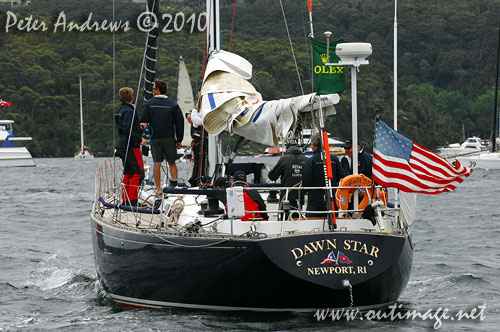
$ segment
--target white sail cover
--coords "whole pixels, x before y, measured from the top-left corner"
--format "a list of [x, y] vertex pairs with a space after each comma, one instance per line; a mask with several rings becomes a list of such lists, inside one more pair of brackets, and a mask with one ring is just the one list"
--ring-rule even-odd
[[[178, 79], [177, 102], [179, 106], [183, 113], [191, 111], [194, 107], [194, 102], [193, 93], [189, 76], [185, 63], [182, 57], [180, 57]], [[190, 123], [184, 120], [184, 135], [182, 141], [182, 146], [188, 146], [191, 144], [190, 127]]]
[[263, 102], [261, 94], [246, 80], [251, 78], [252, 66], [248, 61], [236, 54], [223, 51], [214, 51], [211, 55], [208, 63], [202, 88], [199, 108], [204, 127], [209, 134], [218, 134], [227, 129], [232, 135], [237, 134], [256, 142], [271, 146], [278, 146], [280, 138], [284, 138], [288, 132], [295, 129], [297, 114], [301, 112], [309, 112], [322, 108], [326, 115], [336, 113], [333, 105], [339, 102], [338, 94], [318, 96], [314, 93], [290, 98]]

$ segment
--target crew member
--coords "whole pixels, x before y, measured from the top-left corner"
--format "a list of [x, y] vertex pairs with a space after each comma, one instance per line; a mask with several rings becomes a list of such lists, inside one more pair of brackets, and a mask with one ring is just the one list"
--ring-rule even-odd
[[[269, 173], [268, 176], [270, 180], [275, 181], [279, 178], [283, 187], [292, 187], [299, 183], [302, 179], [302, 173], [304, 164], [308, 158], [303, 155], [301, 150], [297, 146], [297, 142], [291, 142], [286, 145], [286, 150], [287, 154], [281, 157], [278, 162]], [[288, 190], [288, 200], [292, 208], [298, 208], [299, 206], [297, 199], [298, 197], [298, 190]], [[286, 190], [282, 190], [280, 194], [282, 201], [286, 194]]]
[[[263, 199], [258, 191], [253, 190], [249, 189], [244, 189], [244, 195], [245, 211], [267, 211], [266, 205]], [[250, 188], [249, 187], [246, 181], [246, 174], [243, 170], [239, 170], [234, 172], [233, 179], [233, 186], [242, 186], [246, 188]], [[249, 212], [245, 214], [246, 215], [240, 218], [244, 221], [249, 221], [257, 219], [264, 220], [268, 220], [269, 218], [267, 212], [259, 212], [255, 213]]]
[[133, 89], [128, 87], [124, 87], [119, 90], [119, 96], [122, 103], [115, 113], [115, 120], [119, 136], [115, 147], [115, 151], [114, 155], [121, 158], [123, 162], [123, 185], [122, 200], [124, 205], [136, 206], [138, 202], [138, 189], [144, 177], [144, 170], [142, 156], [140, 146], [147, 143], [141, 136], [141, 131], [137, 114], [134, 114], [134, 108], [132, 104], [133, 98]]
[[144, 105], [144, 110], [141, 119], [141, 127], [145, 128], [148, 124], [151, 129], [152, 154], [155, 162], [154, 171], [154, 180], [158, 194], [162, 194], [161, 181], [161, 164], [165, 158], [169, 166], [171, 177], [170, 184], [171, 188], [177, 186], [178, 170], [175, 161], [177, 157], [177, 149], [181, 147], [184, 131], [184, 120], [181, 110], [176, 102], [166, 96], [167, 88], [166, 83], [156, 78], [153, 87], [153, 91], [154, 97], [148, 100]]
[[[321, 156], [321, 137], [319, 133], [315, 133], [311, 138], [311, 148], [313, 152], [313, 156], [306, 161], [304, 165], [302, 180], [302, 186], [307, 187], [325, 187], [325, 180], [324, 165]], [[321, 189], [308, 190], [308, 198], [307, 211], [323, 211], [328, 210], [325, 197], [325, 190]], [[347, 175], [339, 160], [335, 155], [331, 155], [331, 163], [333, 178], [331, 181], [332, 186], [338, 186], [340, 179]], [[327, 214], [307, 213], [306, 217], [323, 217]]]
[[[198, 92], [195, 99], [196, 101], [195, 107], [190, 112], [186, 114], [186, 118], [191, 125], [191, 136], [192, 138], [191, 147], [193, 162], [194, 160], [192, 175], [188, 181], [192, 187], [198, 186], [198, 179], [201, 174], [200, 163], [200, 159], [202, 160], [200, 153], [202, 144], [201, 142], [202, 130], [202, 121], [200, 116], [198, 112], [198, 105], [200, 94], [200, 92]], [[205, 143], [204, 145], [204, 152], [208, 149]]]
[[[366, 152], [364, 148], [358, 145], [358, 174], [363, 174], [369, 178], [372, 178], [372, 156]], [[341, 162], [344, 168], [349, 174], [353, 174], [352, 159], [352, 154], [353, 152], [351, 139], [347, 139], [344, 144], [344, 148], [346, 155], [350, 158], [343, 157]]]

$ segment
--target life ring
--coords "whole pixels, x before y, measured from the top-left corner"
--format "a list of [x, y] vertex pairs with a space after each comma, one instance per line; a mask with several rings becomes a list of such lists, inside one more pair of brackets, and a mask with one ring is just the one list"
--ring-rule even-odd
[[[363, 199], [359, 203], [358, 207], [360, 210], [364, 210], [368, 204], [373, 194], [369, 188], [372, 184], [372, 180], [364, 175], [362, 174], [352, 174], [354, 175], [349, 175], [341, 179], [338, 187], [363, 187], [365, 192]], [[355, 188], [340, 188], [336, 190], [335, 198], [336, 196], [337, 205], [340, 210], [347, 210], [349, 206], [349, 202], [353, 192], [357, 189]]]

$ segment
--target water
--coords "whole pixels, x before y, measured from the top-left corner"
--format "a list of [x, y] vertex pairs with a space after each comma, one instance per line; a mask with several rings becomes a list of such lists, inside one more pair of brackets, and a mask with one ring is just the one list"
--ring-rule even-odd
[[[178, 309], [156, 310], [121, 310], [104, 296], [96, 279], [90, 234], [89, 215], [93, 196], [94, 172], [103, 159], [76, 161], [72, 159], [36, 159], [36, 168], [0, 168], [0, 305], [0, 331], [328, 331], [332, 330], [345, 331], [426, 331], [433, 328], [435, 320], [344, 320], [332, 322], [331, 318], [319, 322], [310, 314], [219, 313]], [[499, 172], [476, 170], [454, 193], [418, 197], [419, 212], [413, 228], [415, 247], [414, 263], [409, 284], [399, 300], [403, 311], [415, 309], [423, 313], [428, 309], [447, 308], [453, 313], [486, 304], [485, 320], [442, 321], [441, 331], [496, 331], [500, 325], [500, 251]], [[258, 160], [272, 164], [277, 159], [264, 159]], [[181, 175], [189, 170], [181, 164]]]

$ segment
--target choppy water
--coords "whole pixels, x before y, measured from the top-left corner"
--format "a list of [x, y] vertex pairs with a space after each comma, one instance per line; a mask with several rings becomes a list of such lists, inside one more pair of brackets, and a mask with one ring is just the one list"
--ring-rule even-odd
[[[170, 310], [121, 310], [106, 298], [100, 289], [96, 277], [91, 243], [89, 214], [93, 195], [94, 171], [104, 160], [78, 161], [67, 159], [36, 159], [36, 168], [0, 168], [0, 331], [331, 331], [381, 331], [425, 331], [433, 328], [435, 320], [377, 320], [333, 321], [329, 318], [319, 323], [311, 314], [216, 313], [212, 312], [174, 309]], [[409, 284], [400, 298], [401, 312], [413, 309], [423, 313], [430, 309], [447, 308], [453, 313], [463, 310], [468, 312], [474, 307], [485, 304], [484, 320], [442, 321], [441, 331], [497, 331], [500, 325], [500, 212], [500, 172], [476, 170], [456, 192], [432, 196], [418, 196], [418, 216], [413, 228], [415, 247], [414, 264]], [[270, 159], [261, 159], [267, 163], [275, 163]]]

